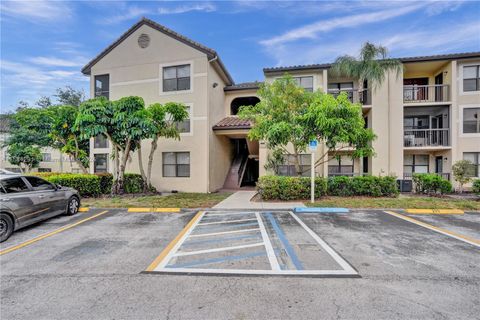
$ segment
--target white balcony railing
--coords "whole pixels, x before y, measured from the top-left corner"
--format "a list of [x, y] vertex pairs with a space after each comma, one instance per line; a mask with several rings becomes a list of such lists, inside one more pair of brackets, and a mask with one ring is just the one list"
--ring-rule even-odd
[[404, 129], [404, 147], [414, 147], [437, 146], [450, 146], [449, 137], [449, 128], [445, 129]]
[[440, 85], [404, 85], [403, 90], [403, 99], [405, 103], [430, 102], [442, 102], [449, 101], [449, 85], [442, 84]]
[[360, 103], [363, 105], [371, 105], [371, 91], [368, 89], [339, 89], [341, 90], [333, 89], [328, 89], [328, 93], [336, 97], [340, 94], [344, 92], [346, 92], [347, 96], [351, 102], [356, 103]]

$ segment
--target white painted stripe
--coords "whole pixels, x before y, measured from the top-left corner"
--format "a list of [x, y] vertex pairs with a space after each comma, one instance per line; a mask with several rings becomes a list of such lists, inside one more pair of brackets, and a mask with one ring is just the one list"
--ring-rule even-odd
[[258, 228], [254, 228], [250, 229], [245, 229], [230, 231], [221, 232], [202, 234], [190, 235], [190, 238], [197, 237], [206, 237], [219, 235], [228, 234], [240, 233], [247, 232], [256, 231], [261, 230]]
[[211, 216], [220, 216], [231, 215], [254, 214], [254, 212], [223, 212], [219, 213], [208, 213], [208, 215], [206, 215], [207, 218]]
[[127, 81], [111, 83], [111, 85], [112, 87], [125, 85], [140, 84], [147, 83], [158, 82], [159, 80], [159, 78], [150, 78], [152, 79], [147, 79], [137, 80]]
[[221, 224], [232, 223], [248, 221], [254, 221], [258, 219], [253, 218], [249, 218], [247, 219], [229, 220], [224, 221], [210, 222], [201, 223], [197, 224], [200, 226], [207, 225]]
[[[445, 232], [440, 229], [442, 228], [438, 228], [434, 226], [430, 226], [430, 225], [421, 221], [416, 222], [411, 220], [415, 220], [415, 219], [401, 215], [402, 214], [396, 214], [395, 212], [383, 211], [386, 213], [401, 219], [412, 223], [423, 227], [436, 232], [456, 239], [472, 245], [480, 248], [480, 244], [476, 242], [473, 241], [469, 241], [468, 239], [461, 237], [457, 236], [454, 234]], [[475, 240], [477, 239], [473, 239], [471, 240]]]
[[256, 218], [257, 218], [262, 237], [267, 254], [272, 270], [276, 271], [280, 271], [280, 267], [275, 255], [272, 245], [267, 232], [266, 230], [259, 212], [255, 212]]
[[181, 273], [194, 273], [217, 274], [241, 274], [264, 275], [294, 275], [303, 276], [308, 275], [331, 276], [339, 276], [358, 275], [358, 272], [351, 272], [344, 270], [282, 270], [278, 271], [268, 270], [237, 269], [217, 269], [213, 268], [209, 269], [199, 268], [200, 269], [192, 268], [161, 268], [154, 271], [164, 272]]
[[201, 216], [199, 218], [191, 227], [182, 237], [175, 245], [172, 249], [162, 261], [155, 269], [155, 270], [163, 268], [167, 265], [173, 256], [178, 250], [185, 241], [196, 226], [201, 220], [205, 214], [205, 212], [202, 212]]
[[227, 251], [232, 250], [236, 250], [246, 248], [250, 248], [255, 247], [262, 246], [265, 244], [261, 243], [256, 243], [252, 244], [244, 245], [225, 247], [217, 248], [194, 251], [184, 252], [179, 252], [174, 255], [175, 256], [184, 256], [200, 254], [205, 254], [215, 252]]
[[328, 254], [347, 272], [350, 274], [357, 274], [357, 272], [339, 255], [324, 241], [312, 230], [296, 215], [293, 212], [289, 211], [290, 215], [303, 227]]

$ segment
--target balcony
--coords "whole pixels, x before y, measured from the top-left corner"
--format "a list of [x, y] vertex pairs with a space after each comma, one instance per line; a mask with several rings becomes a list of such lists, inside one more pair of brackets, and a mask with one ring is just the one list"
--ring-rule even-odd
[[449, 139], [449, 128], [444, 128], [442, 129], [404, 129], [404, 147], [431, 147], [450, 146]]
[[339, 89], [341, 90], [333, 89], [328, 89], [328, 93], [336, 97], [340, 94], [344, 92], [346, 92], [349, 99], [352, 103], [359, 103], [363, 105], [371, 105], [371, 90], [369, 89]]
[[328, 176], [353, 176], [358, 174], [354, 173], [354, 166], [352, 165], [340, 165], [342, 166], [334, 165], [329, 165], [328, 168]]
[[443, 84], [438, 85], [404, 85], [403, 90], [403, 99], [404, 103], [422, 103], [441, 102], [445, 102], [450, 101], [449, 85]]

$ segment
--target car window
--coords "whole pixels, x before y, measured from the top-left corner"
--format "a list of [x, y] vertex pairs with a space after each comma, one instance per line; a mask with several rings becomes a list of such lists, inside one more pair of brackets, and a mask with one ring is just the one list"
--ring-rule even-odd
[[55, 189], [53, 185], [50, 183], [40, 178], [36, 177], [25, 177], [26, 180], [31, 184], [32, 188], [36, 191], [50, 190], [54, 190]]
[[1, 182], [4, 189], [5, 189], [6, 193], [15, 193], [22, 192], [30, 190], [29, 189], [25, 182], [23, 181], [21, 177], [17, 177], [15, 178], [5, 179]]

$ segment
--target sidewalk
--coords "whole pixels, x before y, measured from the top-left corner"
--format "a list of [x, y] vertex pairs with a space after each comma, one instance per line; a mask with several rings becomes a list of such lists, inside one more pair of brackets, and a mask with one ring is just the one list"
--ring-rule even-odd
[[291, 209], [295, 207], [306, 207], [302, 202], [253, 202], [249, 200], [256, 194], [256, 191], [237, 191], [229, 197], [217, 204], [212, 208], [219, 209]]

